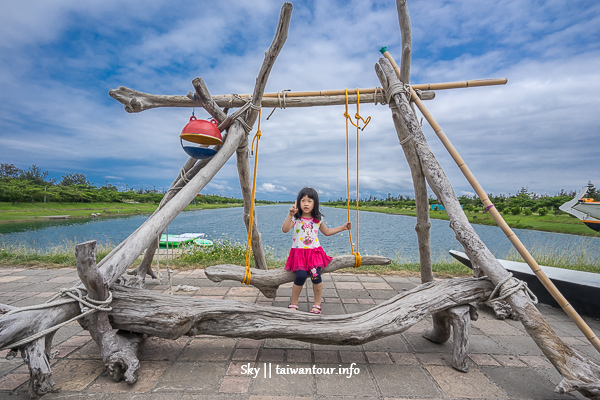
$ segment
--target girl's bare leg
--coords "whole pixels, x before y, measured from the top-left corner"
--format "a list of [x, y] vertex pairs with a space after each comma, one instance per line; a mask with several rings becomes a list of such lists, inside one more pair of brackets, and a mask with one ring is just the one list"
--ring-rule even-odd
[[322, 282], [318, 284], [313, 284], [314, 298], [314, 304], [319, 305], [320, 307], [322, 300], [322, 294], [323, 286]]
[[292, 293], [291, 303], [290, 304], [294, 305], [298, 305], [299, 296], [300, 296], [302, 290], [302, 286], [299, 286], [295, 284], [293, 284]]

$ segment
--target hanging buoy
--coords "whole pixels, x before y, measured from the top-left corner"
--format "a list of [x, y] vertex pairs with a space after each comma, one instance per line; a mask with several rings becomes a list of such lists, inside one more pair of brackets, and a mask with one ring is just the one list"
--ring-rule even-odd
[[[220, 147], [208, 147], [211, 146], [219, 146], [223, 143], [221, 134], [217, 126], [216, 120], [206, 121], [208, 120], [199, 120], [193, 115], [192, 115], [189, 122], [182, 130], [180, 137], [181, 146], [186, 153], [191, 157], [198, 159], [205, 159], [214, 156]], [[186, 145], [184, 144], [184, 140], [187, 142], [191, 142], [199, 144], [199, 147]]]

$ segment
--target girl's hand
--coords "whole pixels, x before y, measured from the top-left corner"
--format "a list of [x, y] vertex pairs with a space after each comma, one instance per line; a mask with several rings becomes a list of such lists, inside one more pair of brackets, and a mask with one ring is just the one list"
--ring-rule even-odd
[[347, 222], [347, 223], [343, 225], [345, 230], [351, 230], [352, 224], [351, 222]]
[[289, 215], [293, 217], [296, 213], [298, 210], [295, 204], [289, 209]]

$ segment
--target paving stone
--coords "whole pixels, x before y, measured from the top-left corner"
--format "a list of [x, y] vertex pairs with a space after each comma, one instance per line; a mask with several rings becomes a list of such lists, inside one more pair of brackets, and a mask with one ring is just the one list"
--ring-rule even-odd
[[[322, 374], [316, 375], [316, 394], [320, 396], [352, 396], [356, 397], [363, 396], [372, 398], [377, 396], [377, 390], [371, 377], [368, 370], [365, 365], [353, 366], [353, 372], [350, 377], [350, 373], [340, 374], [340, 366], [336, 364], [325, 365], [322, 368], [332, 369], [336, 373], [332, 374]], [[350, 365], [342, 365], [342, 368], [350, 368]]]
[[413, 366], [391, 365], [370, 365], [371, 370], [382, 395], [388, 397], [395, 397], [404, 396], [409, 397], [413, 396], [418, 397], [442, 397], [436, 386], [422, 367]]
[[234, 350], [237, 340], [232, 338], [225, 338], [216, 337], [212, 338], [193, 338], [177, 358], [178, 361], [224, 361], [229, 360]]
[[[256, 364], [257, 363], [251, 362], [232, 361], [229, 365], [226, 372], [226, 375], [247, 375], [248, 368], [254, 368]], [[244, 367], [244, 371], [247, 373], [243, 373], [243, 371], [242, 367]]]
[[350, 314], [355, 313], [356, 313], [368, 310], [374, 307], [374, 305], [368, 304], [344, 304], [344, 308], [346, 309], [346, 313]]
[[572, 399], [571, 395], [559, 394], [554, 392], [555, 385], [544, 377], [532, 370], [527, 368], [510, 368], [488, 367], [481, 367], [481, 370], [508, 394], [509, 398], [518, 398], [543, 399], [547, 400], [554, 399]]
[[371, 352], [365, 351], [365, 356], [366, 356], [369, 363], [374, 364], [393, 364], [393, 363], [388, 353], [384, 352]]
[[310, 349], [311, 345], [310, 343], [293, 340], [287, 339], [283, 339], [277, 338], [279, 339], [266, 339], [264, 343], [264, 348], [285, 348], [306, 349]]
[[309, 349], [287, 349], [287, 362], [294, 363], [310, 363], [312, 360], [312, 351]]
[[470, 354], [469, 357], [473, 362], [479, 366], [499, 366], [501, 365], [495, 358], [488, 354]]
[[540, 349], [535, 343], [531, 337], [527, 336], [495, 336], [492, 338], [505, 348], [509, 354], [518, 355], [544, 355]]
[[233, 357], [232, 355], [232, 360], [241, 361], [252, 361], [250, 362], [256, 361], [256, 359], [258, 355], [259, 349], [257, 348], [239, 348], [234, 351]]
[[492, 356], [503, 366], [508, 367], [517, 367], [521, 368], [526, 367], [528, 366], [518, 358], [516, 356], [508, 355], [496, 355]]
[[315, 364], [319, 365], [320, 367], [320, 364], [337, 363], [339, 362], [338, 352], [333, 350], [316, 350], [312, 353], [314, 354], [314, 358]]
[[423, 338], [421, 333], [415, 333], [405, 332], [402, 334], [414, 352], [419, 353], [427, 352], [436, 353], [452, 353], [453, 349], [453, 344], [450, 340], [444, 343], [435, 343]]
[[174, 361], [180, 354], [182, 350], [190, 340], [188, 337], [184, 337], [174, 340], [152, 337], [150, 337], [141, 343], [139, 350], [139, 361]]
[[149, 393], [154, 387], [162, 375], [169, 366], [169, 362], [157, 361], [142, 361], [138, 370], [138, 379], [135, 384], [129, 385], [125, 382], [115, 382], [109, 374], [104, 374], [98, 377], [96, 381], [85, 391], [88, 393]]
[[469, 335], [469, 353], [472, 354], [476, 353], [487, 354], [509, 354], [509, 351], [503, 346], [493, 339], [487, 336], [483, 335]]
[[371, 298], [376, 299], [386, 300], [390, 299], [394, 297], [399, 293], [394, 290], [382, 290], [370, 289], [366, 292], [369, 294]]
[[237, 348], [258, 348], [262, 346], [263, 340], [257, 340], [245, 338], [241, 338], [237, 344]]
[[340, 359], [343, 364], [359, 363], [362, 364], [366, 363], [366, 358], [364, 352], [360, 351], [340, 351]]
[[[267, 369], [267, 377], [264, 376], [264, 370], [261, 370], [259, 375], [252, 380], [249, 392], [255, 395], [284, 395], [292, 393], [296, 395], [307, 396], [311, 395], [315, 392], [314, 377], [312, 374], [277, 374], [276, 364], [271, 364], [270, 376]], [[280, 365], [280, 367], [301, 368], [312, 368], [312, 365], [306, 364], [291, 364]]]
[[53, 377], [55, 384], [65, 391], [82, 391], [96, 379], [106, 369], [100, 359], [62, 359], [52, 366]]
[[186, 391], [201, 394], [211, 394], [218, 393], [220, 385], [221, 378], [226, 370], [228, 363], [219, 363], [173, 362], [167, 369], [159, 379], [154, 388], [154, 392]]
[[[10, 371], [14, 370], [19, 367], [23, 365], [22, 359], [16, 358], [12, 360], [5, 360], [6, 354], [2, 354], [0, 359], [0, 376], [4, 375], [5, 374]], [[8, 349], [2, 352], [3, 353], [8, 353]]]
[[251, 379], [250, 377], [224, 376], [223, 380], [219, 389], [219, 393], [247, 393], [250, 385]]
[[347, 299], [368, 298], [372, 298], [371, 297], [367, 291], [363, 290], [350, 290], [338, 289], [338, 293], [341, 299]]
[[101, 360], [100, 350], [96, 343], [92, 341], [90, 341], [84, 345], [76, 351], [69, 354], [66, 358], [73, 359], [97, 360]]
[[418, 356], [417, 357], [423, 365], [440, 365], [447, 366], [451, 365], [452, 361], [452, 353], [419, 353], [415, 355]]
[[352, 282], [346, 282], [340, 281], [342, 282], [337, 282], [336, 281], [335, 286], [338, 290], [342, 289], [349, 290], [360, 290], [364, 289], [364, 284], [358, 281]]
[[427, 366], [427, 370], [442, 390], [449, 397], [454, 397], [486, 399], [506, 399], [511, 398], [499, 388], [478, 369], [470, 369], [468, 373], [462, 373], [448, 366]]
[[393, 352], [389, 353], [391, 357], [396, 364], [403, 365], [420, 365], [420, 362], [416, 355], [412, 353], [400, 353]]
[[363, 349], [370, 351], [375, 351], [388, 352], [392, 351], [399, 352], [406, 352], [410, 351], [408, 346], [406, 342], [401, 334], [395, 334], [373, 341], [363, 344]]
[[0, 390], [5, 391], [12, 391], [16, 389], [20, 386], [29, 380], [29, 373], [19, 373], [17, 374], [8, 374], [0, 379]]
[[514, 336], [519, 335], [527, 335], [522, 331], [521, 331], [502, 320], [494, 320], [484, 319], [482, 320], [472, 321], [472, 325], [477, 328], [485, 334], [490, 335], [499, 336], [510, 335]]
[[18, 281], [20, 280], [24, 280], [28, 276], [20, 275], [22, 276], [14, 275], [9, 275], [5, 276], [0, 276], [0, 281], [3, 285], [1, 286], [4, 288], [9, 288], [10, 286], [5, 283]]

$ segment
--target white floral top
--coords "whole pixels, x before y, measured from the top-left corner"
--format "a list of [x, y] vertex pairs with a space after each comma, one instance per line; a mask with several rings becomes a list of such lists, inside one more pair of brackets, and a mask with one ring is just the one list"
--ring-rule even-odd
[[320, 247], [318, 236], [321, 221], [317, 221], [312, 218], [307, 218], [295, 219], [294, 217], [293, 221], [294, 225], [293, 226], [292, 248], [301, 248], [308, 249]]

